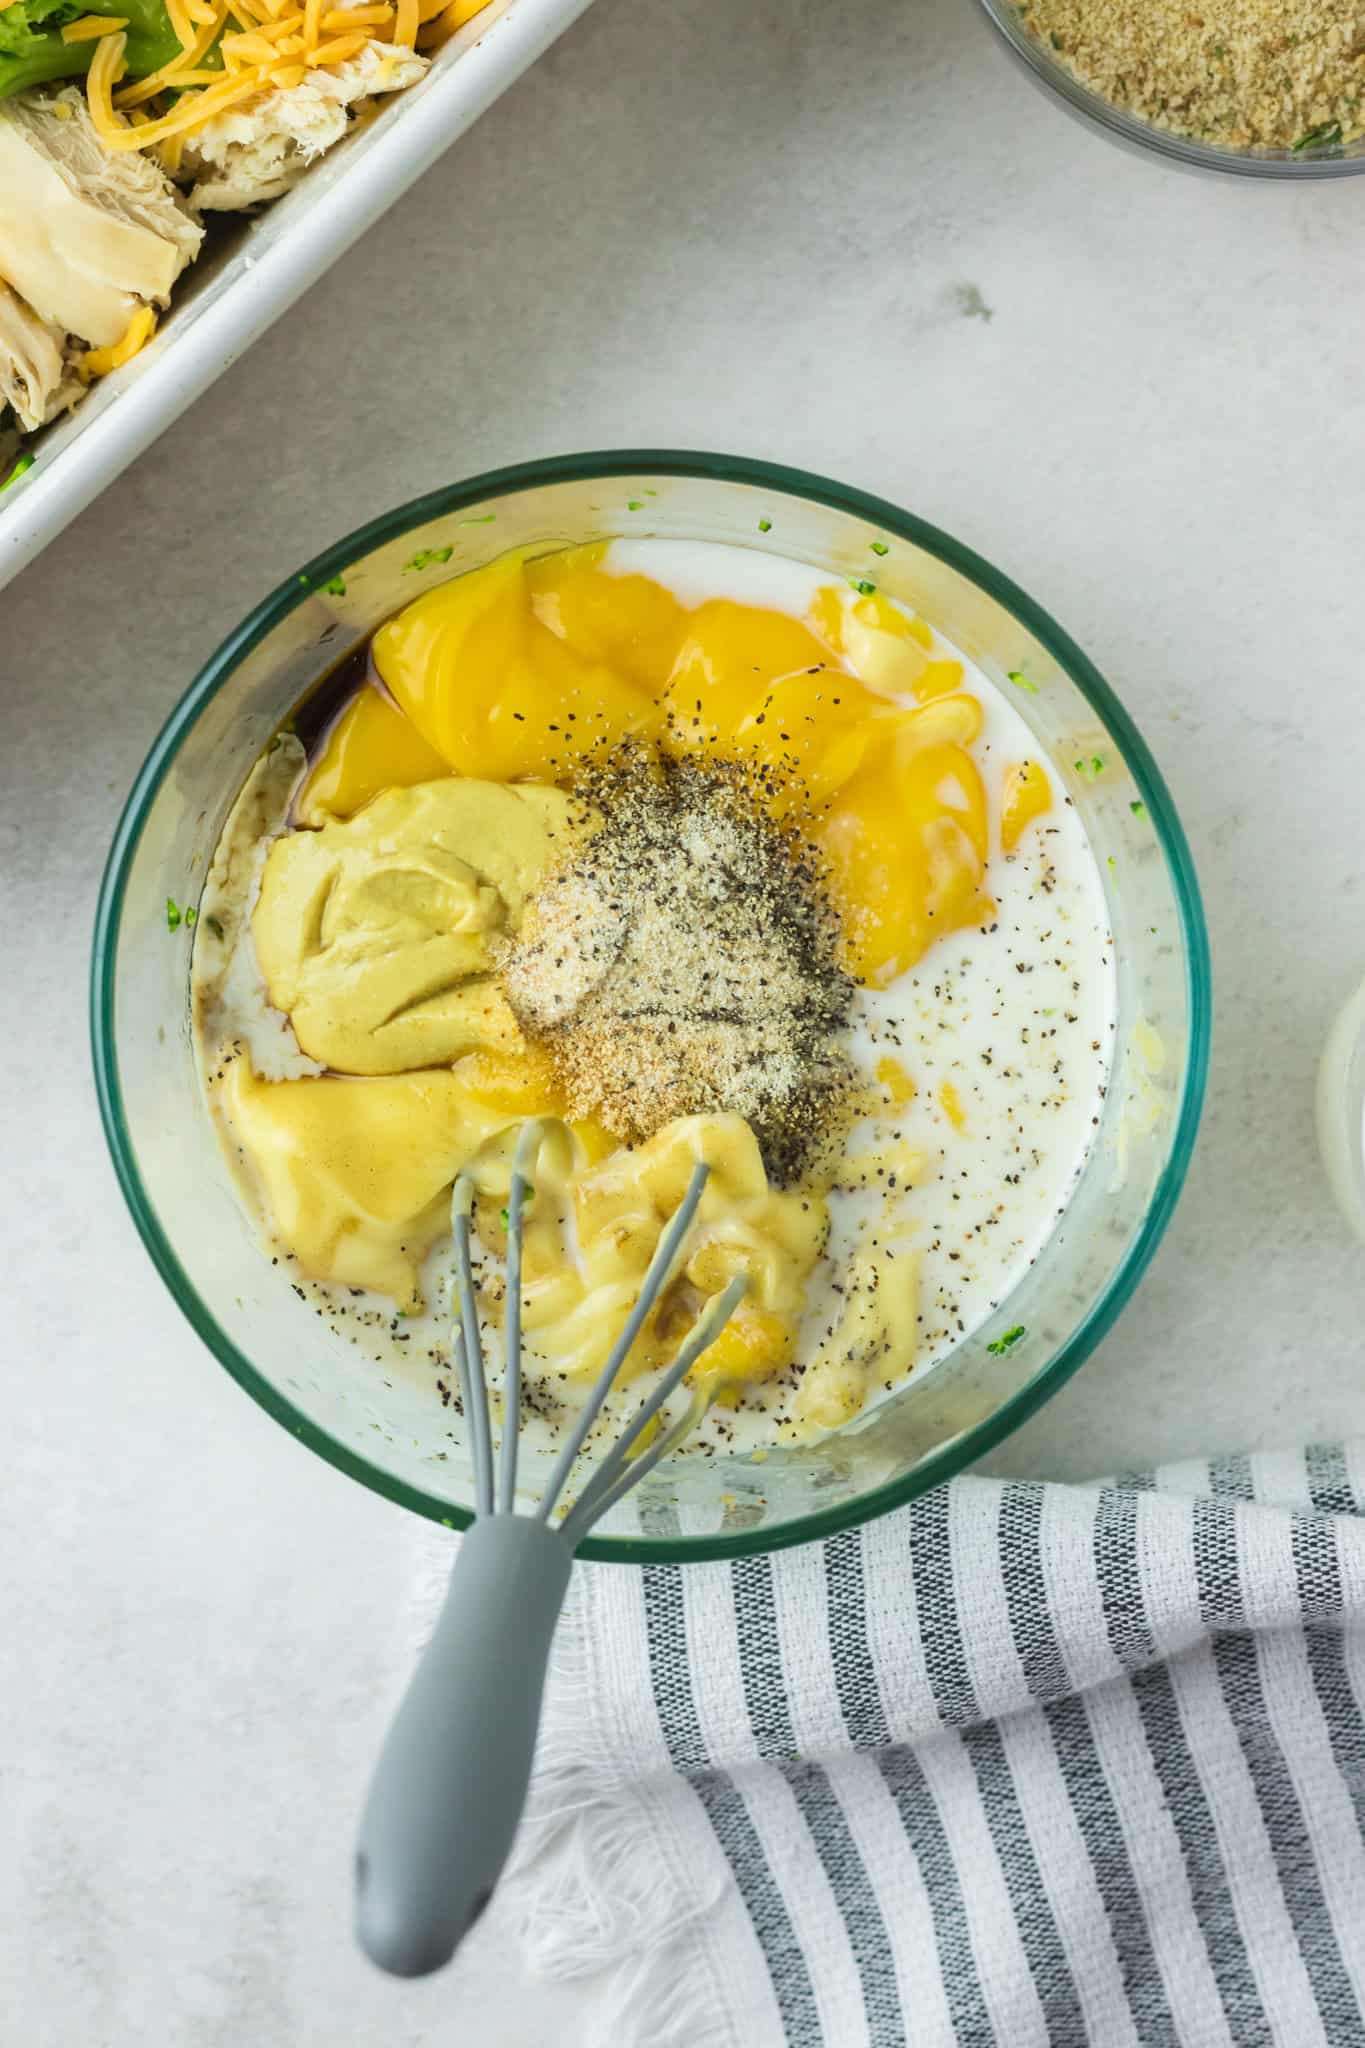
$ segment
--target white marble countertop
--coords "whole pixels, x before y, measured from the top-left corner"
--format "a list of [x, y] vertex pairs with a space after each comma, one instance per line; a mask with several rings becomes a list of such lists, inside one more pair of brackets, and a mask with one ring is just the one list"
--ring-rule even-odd
[[595, 2042], [591, 1993], [527, 1985], [495, 1924], [455, 1978], [395, 1989], [365, 1970], [348, 1946], [349, 1842], [361, 1781], [403, 1661], [408, 1533], [401, 1515], [300, 1451], [213, 1366], [162, 1293], [118, 1200], [95, 1116], [85, 1041], [86, 935], [115, 813], [153, 732], [200, 660], [280, 572], [382, 507], [482, 466], [574, 448], [649, 443], [733, 449], [830, 472], [912, 507], [998, 561], [1069, 628], [1117, 685], [1155, 749], [1186, 821], [1207, 894], [1218, 980], [1212, 1098], [1187, 1196], [1137, 1301], [1081, 1376], [993, 1460], [996, 1470], [1068, 1476], [1219, 1447], [1265, 1445], [1358, 1427], [1365, 1258], [1331, 1210], [1310, 1126], [1312, 1071], [1331, 1013], [1365, 972], [1360, 598], [1365, 386], [1360, 340], [1365, 184], [1265, 188], [1195, 180], [1113, 151], [1046, 106], [995, 51], [969, 0], [602, 1], [335, 271], [0, 599], [0, 754], [4, 940], [12, 972], [3, 1063], [11, 1453], [0, 1497], [8, 1598], [0, 2039], [33, 2048], [340, 2048]]

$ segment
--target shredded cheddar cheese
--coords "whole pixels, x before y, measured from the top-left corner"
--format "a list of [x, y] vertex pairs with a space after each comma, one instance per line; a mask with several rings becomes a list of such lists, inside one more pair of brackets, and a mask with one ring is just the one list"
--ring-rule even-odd
[[[229, 78], [218, 84], [181, 97], [171, 112], [138, 128], [116, 126], [110, 108], [97, 105], [94, 93], [95, 82], [93, 65], [88, 85], [92, 116], [106, 148], [116, 151], [143, 147], [189, 131], [233, 105], [252, 96], [262, 88], [257, 72]], [[116, 37], [98, 45], [101, 52], [113, 46]]]
[[65, 24], [60, 32], [64, 43], [73, 44], [95, 39], [124, 30], [128, 27], [128, 18], [98, 15], [87, 15]]
[[[210, 21], [202, 24], [191, 48], [119, 95], [118, 104], [121, 109], [138, 105], [156, 96], [164, 89], [180, 89], [183, 85], [186, 73], [196, 71], [218, 37], [225, 23], [228, 11], [227, 0], [217, 0]], [[91, 102], [92, 117], [95, 110]]]
[[86, 378], [99, 378], [122, 366], [142, 350], [155, 332], [156, 314], [152, 307], [144, 305], [133, 315], [128, 327], [118, 342], [110, 346], [85, 352], [78, 360], [79, 373]]
[[98, 40], [87, 77], [87, 98], [94, 127], [105, 147], [109, 148], [116, 139], [130, 138], [123, 146], [138, 147], [141, 131], [129, 129], [112, 105], [112, 88], [123, 73], [127, 39], [125, 31]]
[[259, 32], [267, 42], [273, 42], [283, 47], [290, 47], [296, 37], [300, 50], [306, 46], [302, 32], [304, 18], [301, 11], [296, 11], [275, 21], [264, 23]]
[[183, 0], [163, 0], [174, 33], [183, 50], [188, 50], [194, 46], [196, 39], [196, 30], [183, 5]]
[[65, 25], [61, 30], [62, 40], [68, 43], [75, 43], [87, 40], [95, 40], [104, 35], [113, 34], [126, 29], [129, 24], [129, 17], [104, 16], [95, 14], [82, 17]]
[[224, 36], [221, 47], [225, 62], [236, 68], [252, 64], [270, 65], [276, 62], [279, 54], [261, 30]]
[[448, 0], [448, 4], [434, 17], [422, 33], [420, 45], [423, 51], [433, 51], [439, 48], [488, 5], [488, 0]]
[[[200, 85], [221, 84], [224, 73], [206, 68], [191, 68], [177, 64], [174, 68], [174, 75], [167, 81], [166, 88], [180, 91]], [[119, 111], [130, 113], [156, 96], [135, 85], [126, 88], [115, 96], [114, 105]]]
[[[313, 72], [341, 66], [359, 57], [371, 43], [392, 44], [392, 53], [381, 61], [375, 85], [382, 89], [402, 50], [434, 49], [486, 8], [490, 0], [363, 0], [353, 7], [333, 0], [231, 0], [166, 0], [168, 16], [181, 48], [179, 54], [151, 74], [114, 91], [126, 68], [126, 19], [87, 15], [67, 25], [62, 34], [68, 42], [94, 41], [98, 46], [86, 82], [91, 119], [103, 147], [112, 154], [134, 149], [154, 150], [172, 177], [180, 170], [185, 139], [229, 109], [268, 92], [293, 90]], [[221, 70], [205, 60], [221, 58]], [[0, 0], [1, 10], [14, 0]]]
[[315, 68], [346, 61], [359, 53], [370, 39], [362, 33], [337, 38], [321, 43], [317, 48], [306, 53], [305, 61], [308, 68]]

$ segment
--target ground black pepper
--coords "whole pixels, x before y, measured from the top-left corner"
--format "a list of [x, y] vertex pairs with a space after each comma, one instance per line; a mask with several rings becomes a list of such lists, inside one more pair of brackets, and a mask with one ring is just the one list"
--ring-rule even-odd
[[612, 758], [585, 791], [605, 822], [569, 864], [552, 875], [529, 906], [523, 933], [501, 961], [506, 993], [525, 1031], [549, 1049], [576, 1117], [595, 1116], [621, 1136], [638, 1141], [677, 1116], [728, 1111], [745, 1117], [756, 1133], [769, 1173], [780, 1186], [799, 1178], [830, 1137], [850, 1092], [851, 1072], [838, 1039], [848, 1020], [854, 985], [837, 963], [837, 926], [809, 846], [770, 818], [751, 779], [734, 767], [627, 752]]

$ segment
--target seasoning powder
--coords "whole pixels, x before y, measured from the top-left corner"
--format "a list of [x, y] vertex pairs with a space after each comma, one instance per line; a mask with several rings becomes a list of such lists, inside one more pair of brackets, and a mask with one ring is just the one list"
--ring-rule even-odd
[[522, 932], [500, 961], [507, 996], [526, 1033], [549, 1049], [573, 1117], [596, 1117], [616, 1134], [636, 1142], [678, 1116], [726, 1111], [745, 1117], [756, 1133], [770, 1176], [781, 1185], [801, 1176], [841, 1126], [851, 1091], [850, 1068], [837, 1040], [848, 1019], [853, 984], [837, 964], [835, 923], [810, 849], [770, 818], [741, 772], [718, 763], [700, 764], [631, 752], [613, 759], [586, 790], [605, 822], [571, 862], [551, 875], [528, 905]]

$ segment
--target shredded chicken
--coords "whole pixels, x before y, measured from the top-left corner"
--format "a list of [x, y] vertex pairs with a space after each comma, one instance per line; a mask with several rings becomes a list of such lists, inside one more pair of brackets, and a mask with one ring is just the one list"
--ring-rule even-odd
[[10, 404], [21, 428], [29, 432], [44, 423], [55, 408], [65, 380], [65, 337], [59, 328], [37, 316], [25, 301], [0, 280], [0, 406]]
[[330, 69], [319, 68], [298, 85], [261, 94], [211, 119], [187, 138], [182, 171], [193, 178], [191, 198], [201, 210], [237, 210], [281, 196], [298, 180], [311, 163], [343, 137], [351, 119], [350, 109], [363, 99], [407, 88], [423, 75], [429, 60], [403, 47], [371, 41], [353, 58]]
[[0, 424], [30, 433], [76, 402], [94, 376], [126, 359], [152, 330], [146, 308], [167, 306], [176, 278], [198, 256], [205, 232], [199, 212], [248, 209], [285, 193], [314, 161], [341, 139], [375, 97], [408, 88], [424, 75], [431, 60], [406, 47], [371, 40], [342, 64], [316, 67], [296, 86], [264, 90], [185, 136], [175, 183], [149, 149], [106, 149], [91, 118], [85, 92], [77, 85], [19, 94], [0, 102]]
[[167, 304], [174, 280], [197, 253], [205, 231], [157, 161], [139, 151], [110, 156], [101, 146], [80, 90], [69, 88], [53, 96], [21, 95], [0, 104], [0, 274], [45, 322], [98, 347], [117, 343], [141, 303]]

